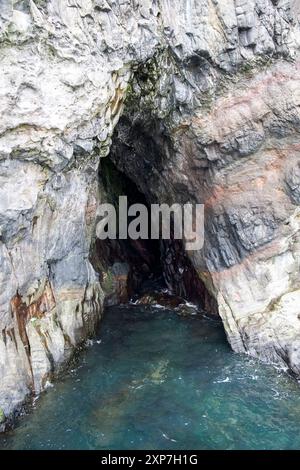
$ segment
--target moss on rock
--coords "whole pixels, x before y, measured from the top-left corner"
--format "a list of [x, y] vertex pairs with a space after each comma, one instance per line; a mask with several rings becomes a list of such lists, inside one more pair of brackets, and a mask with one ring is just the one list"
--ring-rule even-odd
[[4, 423], [4, 422], [6, 419], [6, 417], [3, 410], [2, 409], [1, 407], [0, 410], [0, 424]]

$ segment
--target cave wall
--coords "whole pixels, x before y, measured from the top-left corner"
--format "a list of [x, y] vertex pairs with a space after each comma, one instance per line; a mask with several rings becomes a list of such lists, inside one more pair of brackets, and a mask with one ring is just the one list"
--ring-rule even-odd
[[[113, 131], [123, 111], [126, 97], [127, 120], [132, 124], [136, 121], [160, 149], [157, 161], [132, 162], [134, 158], [119, 163], [125, 172], [133, 169], [145, 194], [162, 201], [187, 197], [193, 201], [206, 202], [208, 222], [205, 251], [191, 255], [193, 266], [218, 303], [228, 337], [234, 349], [286, 362], [298, 372], [299, 250], [298, 210], [299, 198], [298, 138], [299, 124], [299, 8], [296, 1], [244, 0], [75, 0], [1, 0], [0, 23], [0, 234], [0, 331], [0, 417], [8, 416], [30, 392], [43, 390], [55, 370], [69, 357], [76, 346], [92, 333], [101, 315], [104, 295], [100, 280], [89, 259], [91, 244], [94, 238], [98, 204], [106, 198], [98, 184], [99, 159], [109, 155]], [[139, 101], [139, 111], [131, 104]]]
[[[111, 154], [117, 166], [126, 174], [130, 175], [152, 202], [181, 203], [192, 202], [205, 204], [205, 241], [203, 250], [187, 253], [201, 280], [216, 302], [230, 343], [235, 351], [249, 353], [269, 362], [278, 363], [298, 374], [300, 365], [299, 320], [300, 279], [299, 272], [299, 183], [300, 150], [299, 145], [299, 106], [299, 59], [289, 63], [281, 58], [266, 64], [257, 60], [251, 70], [240, 69], [234, 76], [232, 83], [223, 84], [212, 103], [201, 102], [202, 94], [197, 95], [192, 102], [176, 108], [173, 95], [169, 95], [169, 112], [161, 117], [161, 102], [166, 97], [160, 95], [162, 87], [161, 78], [155, 78], [152, 98], [147, 93], [154, 69], [160, 70], [162, 56], [144, 66], [143, 75], [135, 74], [131, 86], [133, 91], [126, 102], [125, 110], [116, 128]], [[168, 77], [176, 76], [178, 66], [170, 61]]]

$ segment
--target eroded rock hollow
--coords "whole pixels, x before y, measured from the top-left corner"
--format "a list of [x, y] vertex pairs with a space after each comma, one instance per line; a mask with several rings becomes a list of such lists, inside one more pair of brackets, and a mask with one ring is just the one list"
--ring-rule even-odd
[[[109, 184], [105, 186], [102, 159], [108, 158], [118, 171], [130, 179], [147, 202], [205, 203], [205, 244], [202, 250], [182, 255], [194, 282], [187, 282], [168, 271], [168, 255], [172, 256], [174, 245], [166, 246], [161, 268], [170, 284], [179, 285], [183, 296], [187, 285], [198, 292], [205, 306], [220, 315], [232, 348], [287, 367], [296, 374], [300, 374], [300, 284], [299, 274], [300, 172], [300, 118], [299, 5], [297, 0], [75, 0], [1, 0], [0, 5], [0, 94], [1, 98], [0, 147], [0, 421], [10, 416], [30, 393], [39, 393], [71, 356], [77, 346], [93, 333], [101, 317], [105, 298], [116, 301], [126, 294], [122, 282], [128, 278], [128, 262], [120, 247], [96, 247], [95, 229], [99, 204], [108, 200]], [[109, 257], [118, 251], [118, 263]]]

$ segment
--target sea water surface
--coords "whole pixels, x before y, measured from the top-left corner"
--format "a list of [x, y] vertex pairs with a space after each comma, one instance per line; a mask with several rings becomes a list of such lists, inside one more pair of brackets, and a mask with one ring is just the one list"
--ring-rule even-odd
[[32, 412], [21, 420], [15, 429], [0, 438], [0, 448], [5, 449], [234, 449], [300, 449], [300, 389], [298, 384], [287, 375], [246, 356], [234, 354], [227, 344], [222, 325], [200, 315], [182, 317], [170, 310], [148, 306], [127, 305], [107, 309], [98, 337], [80, 357], [79, 365], [70, 371], [64, 379], [58, 382], [37, 400]]

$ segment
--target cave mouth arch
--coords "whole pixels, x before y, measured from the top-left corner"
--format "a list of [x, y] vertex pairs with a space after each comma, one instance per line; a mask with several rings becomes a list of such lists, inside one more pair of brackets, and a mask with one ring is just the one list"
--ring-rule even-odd
[[[96, 239], [92, 251], [91, 260], [103, 283], [103, 271], [111, 271], [115, 280], [114, 285], [115, 292], [110, 292], [106, 298], [106, 305], [112, 305], [126, 302], [131, 299], [152, 291], [168, 292], [169, 294], [194, 303], [209, 314], [217, 316], [217, 304], [199, 277], [192, 263], [184, 249], [182, 240], [174, 239], [171, 233], [170, 239], [142, 239], [134, 240], [130, 239], [102, 240]], [[108, 202], [118, 209], [118, 202], [119, 196], [128, 196], [128, 206], [138, 203], [150, 208], [149, 195], [143, 193], [134, 180], [118, 168], [115, 162], [115, 158], [110, 155], [101, 159], [99, 167], [99, 183], [106, 196]], [[128, 224], [132, 218], [128, 216]], [[148, 210], [150, 224], [150, 210]]]

